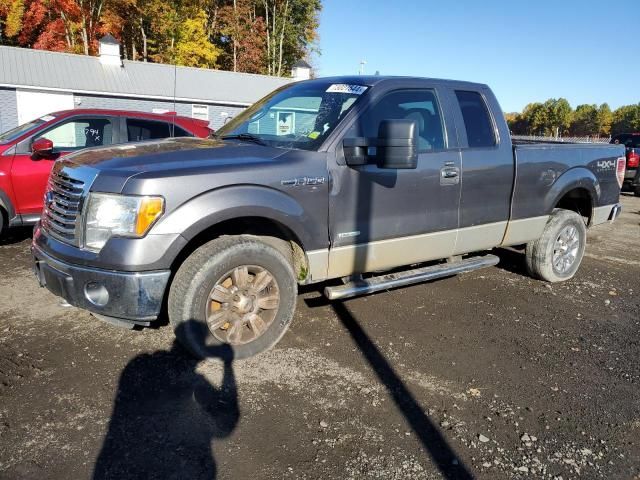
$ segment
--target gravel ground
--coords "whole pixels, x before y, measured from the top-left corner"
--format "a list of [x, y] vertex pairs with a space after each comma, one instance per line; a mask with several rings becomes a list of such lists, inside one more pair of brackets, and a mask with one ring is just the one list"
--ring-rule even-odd
[[548, 285], [525, 277], [520, 253], [499, 249], [501, 263], [496, 267], [453, 278], [333, 304], [326, 302], [315, 287], [302, 291], [292, 328], [275, 350], [251, 360], [224, 365], [196, 363], [175, 344], [169, 326], [139, 331], [122, 330], [103, 324], [79, 309], [61, 307], [58, 300], [36, 284], [30, 269], [28, 231], [18, 231], [0, 246], [0, 479], [141, 478], [299, 479], [563, 478], [640, 479], [640, 199], [626, 195], [621, 221], [591, 230], [587, 256], [576, 278], [564, 284]]

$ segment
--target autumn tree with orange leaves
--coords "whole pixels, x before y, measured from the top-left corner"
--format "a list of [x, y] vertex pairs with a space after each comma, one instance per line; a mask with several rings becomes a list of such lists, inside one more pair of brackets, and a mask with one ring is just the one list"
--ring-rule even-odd
[[172, 2], [157, 0], [0, 0], [0, 44], [90, 55], [97, 55], [99, 37], [109, 33], [120, 39], [125, 59], [224, 69], [235, 71], [276, 75], [287, 75], [296, 61], [308, 57], [317, 50], [318, 17], [321, 7], [321, 0], [176, 0]]

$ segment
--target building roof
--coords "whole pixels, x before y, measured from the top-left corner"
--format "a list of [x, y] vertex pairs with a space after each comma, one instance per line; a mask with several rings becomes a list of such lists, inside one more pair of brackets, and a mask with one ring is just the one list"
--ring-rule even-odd
[[306, 68], [310, 69], [312, 68], [310, 64], [304, 60], [298, 60], [293, 66], [293, 68]]
[[98, 42], [103, 43], [119, 45], [119, 43], [117, 39], [110, 34], [107, 34], [98, 40], [100, 41]]
[[175, 96], [177, 100], [235, 105], [249, 105], [275, 89], [293, 81], [289, 78], [186, 67], [123, 60], [123, 65], [103, 65], [97, 57], [12, 47], [0, 46], [0, 87], [30, 88], [79, 93], [124, 96], [141, 98], [174, 99], [174, 73], [175, 75]]

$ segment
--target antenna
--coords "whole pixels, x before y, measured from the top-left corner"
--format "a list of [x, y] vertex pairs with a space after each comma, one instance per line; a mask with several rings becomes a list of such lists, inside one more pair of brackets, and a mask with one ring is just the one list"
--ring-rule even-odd
[[177, 111], [176, 108], [176, 101], [177, 79], [177, 66], [175, 57], [175, 53], [174, 55], [174, 74], [173, 97], [173, 119], [171, 137], [175, 136], [175, 128]]

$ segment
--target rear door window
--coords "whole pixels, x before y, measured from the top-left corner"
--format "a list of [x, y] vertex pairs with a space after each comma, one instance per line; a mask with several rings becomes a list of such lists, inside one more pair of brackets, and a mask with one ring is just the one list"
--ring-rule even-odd
[[473, 91], [455, 91], [462, 115], [467, 135], [468, 146], [472, 148], [491, 147], [496, 145], [496, 138], [490, 114], [486, 104], [481, 94]]
[[127, 121], [127, 129], [128, 141], [132, 142], [167, 138], [171, 136], [170, 124], [163, 122], [129, 118]]

